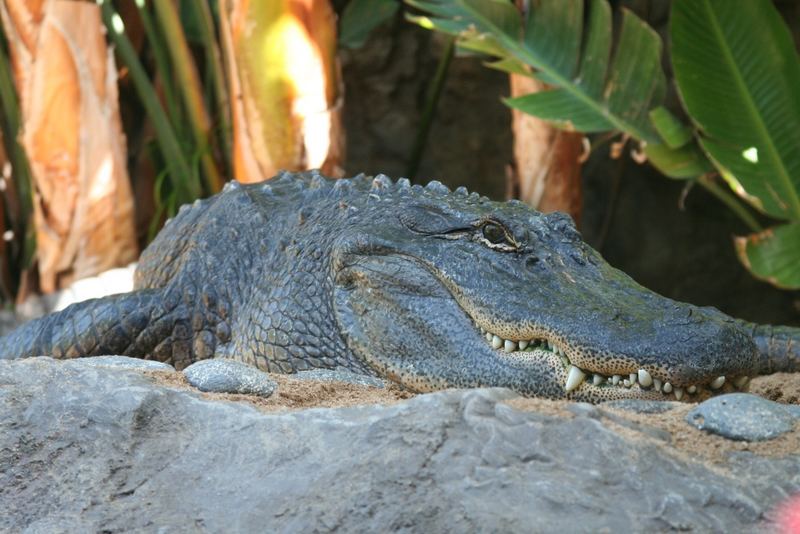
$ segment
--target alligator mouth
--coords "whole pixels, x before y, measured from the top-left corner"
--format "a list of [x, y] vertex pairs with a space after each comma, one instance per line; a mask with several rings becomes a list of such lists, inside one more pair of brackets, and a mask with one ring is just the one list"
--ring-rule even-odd
[[608, 398], [621, 398], [640, 397], [667, 400], [680, 400], [692, 398], [702, 399], [722, 392], [746, 389], [750, 379], [748, 376], [718, 376], [704, 383], [677, 386], [666, 380], [655, 376], [657, 371], [640, 368], [624, 374], [606, 374], [602, 372], [579, 367], [568, 356], [573, 352], [568, 343], [551, 337], [533, 337], [529, 339], [506, 339], [485, 329], [481, 325], [476, 325], [489, 346], [495, 351], [498, 358], [521, 362], [533, 360], [544, 360], [556, 368], [557, 374], [563, 378], [563, 386], [566, 394], [585, 390], [589, 393]]

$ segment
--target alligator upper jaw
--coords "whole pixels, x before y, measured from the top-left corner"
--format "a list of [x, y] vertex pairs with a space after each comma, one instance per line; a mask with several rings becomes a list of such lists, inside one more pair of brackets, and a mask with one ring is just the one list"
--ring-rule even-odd
[[[673, 384], [660, 370], [632, 365], [622, 366], [618, 363], [615, 371], [605, 371], [587, 366], [581, 367], [571, 360], [569, 355], [577, 351], [563, 337], [541, 334], [520, 339], [506, 339], [476, 325], [494, 357], [520, 363], [534, 360], [552, 367], [552, 376], [561, 382], [566, 397], [591, 401], [633, 398], [657, 400], [682, 400], [699, 401], [719, 393], [746, 390], [751, 377], [744, 375], [716, 375], [710, 379], [687, 384]], [[619, 362], [628, 359], [619, 355], [615, 360]]]

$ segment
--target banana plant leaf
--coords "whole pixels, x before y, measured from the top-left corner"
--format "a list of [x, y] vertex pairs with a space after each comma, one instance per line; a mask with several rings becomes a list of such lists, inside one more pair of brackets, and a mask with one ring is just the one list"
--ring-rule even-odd
[[408, 4], [431, 15], [409, 18], [422, 26], [457, 36], [461, 47], [500, 58], [491, 66], [518, 73], [521, 63], [532, 67], [537, 78], [553, 86], [550, 90], [505, 100], [507, 105], [564, 127], [585, 132], [622, 131], [641, 141], [660, 143], [661, 139], [650, 121], [649, 113], [663, 102], [666, 84], [660, 62], [662, 46], [659, 36], [631, 12], [624, 9], [618, 39], [612, 56], [612, 16], [607, 0], [591, 0], [586, 15], [583, 0], [540, 0], [523, 16], [509, 0], [405, 0]]
[[673, 3], [671, 21], [672, 60], [679, 93], [699, 133], [699, 143], [734, 192], [757, 209], [775, 218], [793, 222], [735, 240], [741, 262], [756, 276], [782, 288], [800, 288], [800, 62], [790, 32], [769, 0], [749, 0], [745, 2], [733, 2], [729, 0], [677, 0]]
[[679, 92], [692, 119], [699, 130], [701, 146], [741, 197], [763, 212], [779, 219], [800, 220], [800, 62], [788, 29], [769, 0], [677, 0], [673, 3], [671, 19], [672, 62]]
[[750, 272], [755, 276], [781, 288], [792, 289], [800, 288], [800, 232], [800, 221], [789, 224], [778, 226], [750, 236], [736, 238], [736, 248], [740, 259]]

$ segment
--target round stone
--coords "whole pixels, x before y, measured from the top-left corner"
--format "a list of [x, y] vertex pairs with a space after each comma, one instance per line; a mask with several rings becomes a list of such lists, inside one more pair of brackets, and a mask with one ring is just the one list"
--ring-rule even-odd
[[687, 414], [685, 421], [699, 429], [734, 440], [749, 441], [759, 441], [772, 439], [792, 430], [796, 418], [786, 407], [778, 403], [751, 394], [741, 393], [734, 393], [713, 397], [703, 402]]
[[277, 388], [277, 384], [265, 373], [253, 367], [238, 361], [226, 359], [208, 359], [199, 361], [185, 368], [183, 372], [189, 383], [200, 390], [206, 392], [254, 395], [265, 397], [271, 396]]

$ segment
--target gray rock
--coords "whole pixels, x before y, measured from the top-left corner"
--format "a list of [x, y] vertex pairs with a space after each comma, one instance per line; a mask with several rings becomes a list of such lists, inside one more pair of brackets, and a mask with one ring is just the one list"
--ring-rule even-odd
[[706, 466], [649, 439], [634, 439], [617, 434], [603, 421], [584, 416], [561, 418], [516, 410], [500, 401], [515, 397], [509, 390], [464, 390], [421, 395], [401, 404], [267, 414], [245, 403], [209, 401], [190, 390], [170, 388], [135, 370], [84, 365], [85, 359], [60, 362], [45, 358], [0, 362], [0, 531], [113, 531], [302, 532], [338, 530], [344, 532], [404, 531], [409, 532], [529, 532], [664, 531], [672, 529], [739, 532], [761, 529], [766, 512], [800, 488], [800, 457], [764, 458], [749, 454], [734, 454], [722, 465]]
[[386, 383], [384, 380], [374, 377], [354, 373], [347, 370], [338, 369], [334, 370], [324, 369], [313, 369], [311, 370], [301, 371], [293, 375], [292, 378], [330, 382], [342, 382], [359, 385], [380, 388], [386, 388]]
[[89, 366], [99, 366], [118, 367], [132, 369], [162, 371], [176, 371], [172, 365], [166, 363], [150, 360], [145, 360], [121, 356], [94, 356], [96, 357], [86, 358], [83, 364]]
[[271, 396], [277, 388], [277, 384], [265, 373], [253, 367], [238, 361], [225, 359], [209, 359], [199, 361], [185, 368], [183, 372], [189, 383], [200, 390], [206, 392], [246, 394], [267, 397]]
[[620, 399], [622, 400], [610, 401], [602, 404], [603, 407], [615, 408], [642, 414], [655, 414], [664, 413], [671, 410], [681, 403], [666, 401], [658, 401], [635, 399]]
[[751, 394], [741, 393], [734, 393], [710, 398], [700, 404], [686, 416], [686, 421], [697, 428], [734, 440], [754, 441], [769, 440], [792, 430], [795, 417], [783, 405]]
[[800, 405], [792, 404], [787, 404], [782, 406], [790, 413], [796, 418], [800, 418]]

